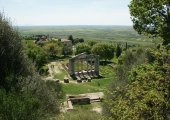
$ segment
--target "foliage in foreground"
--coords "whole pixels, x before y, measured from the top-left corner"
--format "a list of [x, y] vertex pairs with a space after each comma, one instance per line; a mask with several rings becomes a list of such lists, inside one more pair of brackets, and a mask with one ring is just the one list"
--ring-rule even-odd
[[7, 94], [8, 93], [4, 92], [6, 91], [1, 89], [0, 92], [0, 110], [0, 119], [3, 120], [25, 120], [34, 119], [34, 120], [38, 117], [42, 116], [42, 109], [39, 109], [40, 105], [40, 101], [34, 96], [28, 93], [26, 94], [20, 94], [12, 92]]
[[[130, 71], [125, 72], [126, 81], [122, 83], [124, 83], [125, 84], [120, 84], [121, 83], [123, 79], [118, 79], [118, 84], [112, 86], [112, 87], [109, 91], [107, 96], [107, 100], [105, 110], [106, 115], [113, 119], [132, 119], [136, 120], [145, 119], [169, 119], [170, 111], [169, 103], [170, 90], [169, 91], [170, 85], [170, 57], [165, 49], [160, 49], [162, 50], [155, 51], [149, 50], [154, 54], [149, 54], [153, 56], [148, 58], [148, 54], [146, 58], [148, 59], [152, 58], [152, 62], [150, 61], [149, 63], [145, 61], [145, 64], [137, 65], [137, 66], [130, 69]], [[122, 78], [121, 74], [117, 74], [117, 78]], [[127, 66], [126, 64], [123, 65]]]
[[0, 119], [5, 120], [36, 120], [45, 118], [50, 114], [58, 114], [60, 109], [60, 100], [62, 97], [62, 93], [60, 84], [51, 82], [48, 82], [42, 81], [38, 75], [36, 75], [35, 67], [26, 56], [24, 53], [24, 50], [22, 44], [21, 39], [18, 33], [10, 24], [2, 14], [0, 14]]
[[140, 34], [144, 34], [146, 35], [155, 37], [156, 36], [161, 37], [163, 40], [163, 44], [166, 45], [169, 43], [170, 43], [170, 4], [169, 0], [132, 0], [129, 6], [130, 10], [130, 15], [131, 13], [133, 23], [134, 25], [134, 29]]

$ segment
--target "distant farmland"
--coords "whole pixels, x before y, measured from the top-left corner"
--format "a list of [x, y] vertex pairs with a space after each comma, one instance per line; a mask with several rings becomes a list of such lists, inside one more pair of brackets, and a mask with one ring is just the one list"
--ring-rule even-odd
[[104, 41], [121, 42], [127, 42], [130, 44], [139, 44], [146, 45], [153, 44], [152, 39], [149, 39], [143, 36], [138, 35], [137, 32], [135, 32], [131, 26], [20, 26], [19, 28], [18, 26], [20, 33], [24, 36], [30, 36], [40, 34], [48, 34], [53, 37], [67, 38], [68, 35], [73, 35], [74, 38], [83, 38], [86, 40], [99, 40]]

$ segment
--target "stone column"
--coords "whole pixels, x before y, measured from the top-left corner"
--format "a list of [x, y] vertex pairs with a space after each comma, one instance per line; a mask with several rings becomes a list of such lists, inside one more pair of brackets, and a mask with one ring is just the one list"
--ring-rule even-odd
[[74, 75], [74, 71], [75, 73], [74, 68], [74, 59], [69, 59], [69, 63], [68, 67], [69, 73], [70, 75]]
[[85, 70], [84, 69], [83, 64], [83, 59], [81, 59], [81, 71]]
[[96, 55], [95, 58], [96, 56], [95, 63], [95, 71], [96, 75], [99, 75], [99, 56]]
[[93, 69], [93, 58], [91, 58], [90, 60], [91, 72]]
[[86, 61], [87, 68], [87, 72], [89, 69], [88, 62], [88, 58]]
[[77, 60], [78, 65], [77, 63], [78, 73], [79, 73], [81, 68], [80, 67], [80, 60]]

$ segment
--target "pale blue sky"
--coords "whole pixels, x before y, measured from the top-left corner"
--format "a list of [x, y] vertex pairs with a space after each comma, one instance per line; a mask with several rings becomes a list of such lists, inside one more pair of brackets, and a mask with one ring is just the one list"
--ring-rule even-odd
[[130, 18], [129, 12], [128, 5], [130, 2], [130, 0], [0, 0], [0, 11], [4, 11], [7, 17], [10, 17], [14, 25], [132, 25]]

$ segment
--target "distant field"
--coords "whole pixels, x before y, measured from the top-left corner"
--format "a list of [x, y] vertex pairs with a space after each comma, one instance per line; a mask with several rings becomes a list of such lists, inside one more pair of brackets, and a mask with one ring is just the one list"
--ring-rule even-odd
[[41, 34], [48, 34], [53, 37], [67, 38], [68, 35], [73, 35], [74, 38], [83, 38], [86, 40], [98, 40], [105, 41], [122, 42], [127, 42], [130, 44], [139, 44], [146, 45], [153, 44], [152, 39], [149, 39], [143, 36], [138, 35], [137, 32], [135, 32], [131, 26], [23, 26], [18, 27], [18, 28], [20, 32], [23, 36], [27, 36]]

